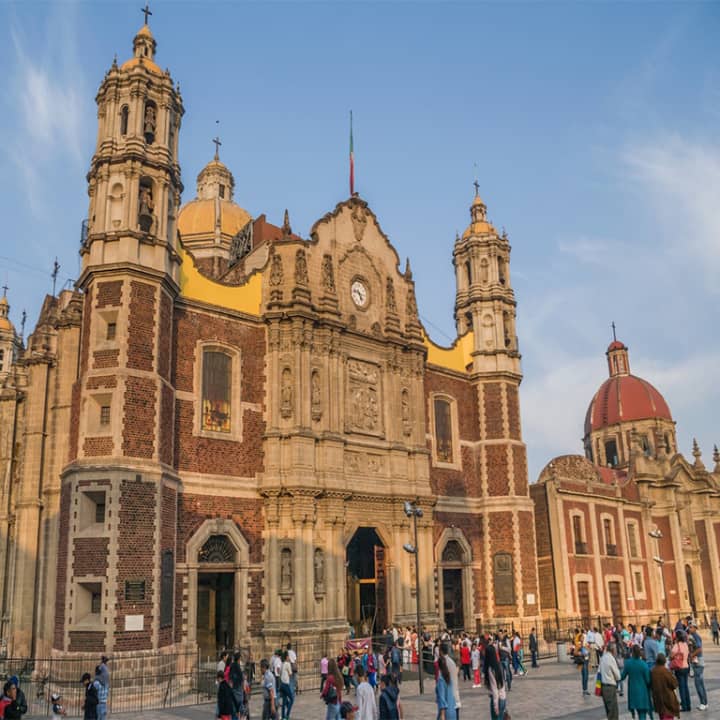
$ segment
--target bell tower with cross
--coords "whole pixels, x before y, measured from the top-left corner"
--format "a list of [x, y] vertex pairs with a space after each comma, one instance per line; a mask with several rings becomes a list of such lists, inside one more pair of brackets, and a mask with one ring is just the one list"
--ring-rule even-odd
[[[178, 160], [178, 135], [184, 110], [180, 93], [169, 72], [156, 65], [156, 41], [147, 23], [152, 13], [147, 5], [142, 10], [145, 21], [133, 40], [133, 56], [120, 65], [115, 61], [105, 75], [96, 96], [98, 111], [97, 142], [88, 173], [89, 213], [81, 245], [81, 273], [77, 283], [84, 295], [81, 353], [72, 397], [83, 398], [74, 408], [68, 462], [63, 473], [63, 492], [69, 495], [71, 508], [89, 508], [103, 518], [103, 537], [111, 552], [93, 584], [72, 569], [57, 584], [58, 603], [65, 606], [65, 624], [56, 625], [55, 648], [60, 651], [76, 651], [78, 641], [67, 628], [79, 621], [88, 602], [101, 604], [100, 621], [89, 629], [94, 642], [108, 651], [125, 649], [150, 650], [169, 643], [172, 629], [160, 629], [159, 567], [168, 547], [147, 534], [145, 518], [151, 517], [174, 532], [175, 495], [178, 479], [173, 469], [173, 439], [166, 429], [174, 427], [175, 395], [172, 373], [174, 304], [179, 294], [182, 255], [178, 240], [177, 219], [183, 187]], [[80, 525], [69, 514], [60, 514], [61, 536], [67, 538], [67, 555], [72, 558]], [[137, 577], [145, 578], [141, 603], [128, 601], [123, 591], [129, 566]], [[110, 464], [113, 468], [100, 483], [91, 468]], [[144, 543], [142, 554], [133, 548], [133, 543]], [[142, 513], [132, 511], [141, 502]]]

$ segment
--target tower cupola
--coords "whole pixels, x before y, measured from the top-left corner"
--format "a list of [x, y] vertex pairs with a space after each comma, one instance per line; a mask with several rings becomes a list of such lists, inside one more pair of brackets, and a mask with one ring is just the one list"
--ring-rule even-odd
[[148, 25], [146, 23], [138, 32], [135, 37], [133, 43], [134, 57], [155, 62], [154, 61], [157, 44]]

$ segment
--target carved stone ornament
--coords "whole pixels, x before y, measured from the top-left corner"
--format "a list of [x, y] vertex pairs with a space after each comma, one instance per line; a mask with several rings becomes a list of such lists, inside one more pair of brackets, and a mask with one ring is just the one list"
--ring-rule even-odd
[[394, 283], [392, 278], [388, 276], [386, 284], [386, 308], [388, 313], [397, 313], [397, 305], [396, 301]]
[[367, 211], [362, 205], [354, 205], [351, 216], [355, 238], [357, 242], [361, 242], [367, 223]]
[[347, 366], [348, 377], [346, 403], [346, 426], [349, 431], [356, 431], [377, 434], [381, 433], [380, 410], [381, 402], [379, 368], [374, 364], [358, 360], [349, 360]]
[[322, 416], [322, 403], [321, 388], [320, 375], [319, 371], [314, 370], [311, 375], [311, 416], [314, 421], [319, 421]]
[[418, 312], [417, 307], [414, 289], [411, 284], [408, 289], [407, 300], [407, 312], [408, 316], [412, 318], [416, 317]]
[[292, 593], [293, 587], [293, 565], [292, 550], [286, 547], [281, 550], [280, 555], [280, 593]]
[[283, 271], [282, 260], [279, 254], [274, 254], [272, 258], [270, 277], [270, 285], [275, 287], [280, 286], [283, 282]]
[[293, 383], [292, 372], [289, 368], [285, 368], [282, 372], [281, 387], [281, 403], [280, 408], [282, 418], [291, 418], [293, 414]]
[[296, 254], [295, 271], [295, 282], [299, 285], [307, 286], [309, 281], [306, 255], [305, 251], [303, 249], [299, 249]]
[[313, 559], [314, 575], [314, 591], [315, 595], [324, 593], [325, 589], [325, 580], [324, 576], [325, 568], [325, 559], [323, 550], [319, 548], [315, 548]]
[[409, 393], [407, 389], [403, 389], [401, 393], [401, 413], [403, 428], [403, 432], [405, 436], [410, 436], [412, 429], [410, 414], [410, 404]]
[[151, 185], [141, 184], [139, 189], [138, 204], [138, 224], [142, 232], [151, 232], [154, 218], [154, 202]]
[[328, 254], [323, 255], [322, 270], [322, 281], [323, 289], [328, 293], [334, 294], [336, 290], [332, 260], [332, 257]]

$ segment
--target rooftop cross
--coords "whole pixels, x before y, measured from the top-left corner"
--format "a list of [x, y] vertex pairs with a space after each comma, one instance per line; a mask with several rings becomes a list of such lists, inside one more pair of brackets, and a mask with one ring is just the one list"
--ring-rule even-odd
[[6, 284], [2, 286], [3, 293], [3, 297], [6, 297], [7, 295], [7, 290], [10, 288], [6, 285], [8, 284]]
[[145, 21], [145, 25], [149, 24], [148, 23], [148, 16], [150, 16], [154, 13], [149, 9], [149, 4], [147, 1], [145, 7], [140, 10], [144, 13]]
[[615, 341], [617, 340], [616, 335], [616, 326], [614, 322], [614, 320], [611, 324], [613, 333], [613, 340]]
[[475, 188], [476, 196], [476, 197], [479, 196], [479, 183], [477, 179], [476, 179], [473, 184]]
[[[216, 146], [215, 156], [215, 160], [219, 160], [219, 148], [222, 144], [218, 134], [212, 141]], [[216, 124], [219, 130], [219, 120], [216, 120]]]

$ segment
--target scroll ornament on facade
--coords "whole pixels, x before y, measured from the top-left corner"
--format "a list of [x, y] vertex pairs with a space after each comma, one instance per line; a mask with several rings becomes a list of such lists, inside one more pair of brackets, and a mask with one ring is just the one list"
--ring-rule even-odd
[[321, 387], [320, 376], [319, 372], [316, 370], [311, 373], [311, 416], [314, 421], [319, 421], [322, 416], [322, 408]]
[[295, 273], [295, 280], [297, 284], [306, 286], [309, 282], [306, 255], [305, 251], [303, 249], [299, 249], [296, 254]]
[[313, 562], [314, 572], [314, 592], [316, 595], [323, 594], [325, 591], [324, 567], [325, 563], [324, 553], [322, 549], [316, 548], [314, 552]]
[[289, 368], [285, 368], [282, 373], [281, 390], [281, 403], [280, 410], [282, 418], [291, 418], [293, 414], [293, 394], [292, 373]]
[[323, 255], [322, 270], [322, 283], [324, 290], [328, 293], [334, 294], [336, 290], [334, 278], [334, 274], [331, 256], [328, 254]]

